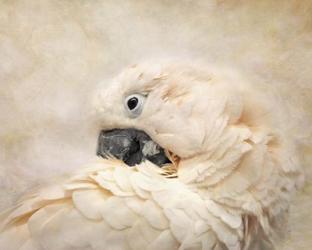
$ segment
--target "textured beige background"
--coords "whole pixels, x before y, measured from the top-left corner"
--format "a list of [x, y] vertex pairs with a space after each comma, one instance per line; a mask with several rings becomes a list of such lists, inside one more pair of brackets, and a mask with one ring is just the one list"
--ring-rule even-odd
[[173, 58], [179, 60], [192, 59], [207, 61], [211, 63], [221, 63], [240, 68], [258, 85], [271, 85], [277, 88], [290, 103], [298, 107], [303, 103], [306, 111], [312, 104], [312, 5], [312, 1], [281, 0], [246, 0], [210, 1], [164, 0], [160, 1], [126, 0], [65, 0], [61, 1], [55, 0], [0, 0], [0, 194], [0, 209], [7, 206], [17, 194], [21, 193], [25, 188], [55, 174], [73, 169], [94, 155], [95, 150], [96, 132], [89, 114], [88, 99], [95, 86], [101, 81], [106, 84], [110, 78], [128, 64], [152, 58]]

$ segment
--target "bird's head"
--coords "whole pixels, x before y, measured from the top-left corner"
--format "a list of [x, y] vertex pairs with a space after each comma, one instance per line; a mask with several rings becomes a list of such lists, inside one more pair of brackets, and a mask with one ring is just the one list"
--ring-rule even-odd
[[[163, 148], [165, 153], [169, 152], [179, 160], [191, 159], [212, 151], [218, 139], [218, 134], [221, 136], [227, 126], [236, 123], [240, 118], [242, 110], [241, 98], [230, 81], [227, 75], [221, 75], [213, 70], [209, 72], [191, 67], [172, 65], [167, 66], [135, 65], [127, 69], [115, 79], [109, 87], [100, 89], [96, 97], [96, 107], [102, 119], [102, 130], [99, 140], [99, 153], [107, 153], [108, 141], [112, 143], [112, 139], [122, 141], [128, 145], [126, 141], [139, 137], [145, 140], [151, 139]], [[118, 153], [122, 149], [115, 149]]]
[[287, 200], [289, 195], [302, 181], [296, 145], [287, 127], [287, 121], [283, 115], [283, 105], [275, 104], [269, 94], [259, 91], [256, 86], [250, 84], [233, 71], [215, 67], [205, 67], [177, 65], [155, 65], [143, 64], [129, 67], [116, 78], [109, 87], [104, 86], [96, 93], [95, 105], [101, 120], [101, 130], [98, 145], [98, 155], [112, 155], [131, 165], [139, 164], [146, 159], [151, 161], [160, 167], [167, 166], [170, 161], [176, 176], [183, 182], [209, 192], [217, 199], [228, 202], [235, 207], [242, 194], [248, 201], [244, 206], [247, 211], [262, 213], [264, 208], [277, 212], [286, 205], [282, 202], [275, 202], [279, 199]]

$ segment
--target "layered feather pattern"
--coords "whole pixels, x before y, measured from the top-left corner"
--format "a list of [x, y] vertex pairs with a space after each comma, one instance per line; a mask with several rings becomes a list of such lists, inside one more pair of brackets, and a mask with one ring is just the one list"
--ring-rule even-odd
[[191, 190], [187, 185], [178, 179], [167, 178], [161, 175], [162, 170], [151, 163], [146, 162], [137, 167], [131, 168], [116, 160], [106, 160], [98, 159], [68, 179], [39, 190], [23, 200], [13, 209], [1, 215], [5, 218], [1, 224], [0, 249], [117, 249], [195, 249], [199, 248], [208, 249], [222, 249], [225, 245], [230, 249], [240, 249], [243, 235], [243, 225], [239, 213], [222, 208], [216, 202], [202, 198], [195, 190]]
[[[303, 221], [302, 225], [294, 223], [304, 220], [290, 204], [307, 177], [306, 190], [310, 190], [311, 171], [305, 167], [301, 145], [309, 140], [310, 132], [299, 132], [296, 119], [289, 119], [290, 113], [278, 95], [260, 90], [235, 71], [219, 67], [204, 67], [178, 64], [160, 65], [143, 64], [131, 66], [115, 79], [111, 87], [97, 90], [95, 100], [99, 129], [132, 128], [143, 130], [157, 143], [179, 160], [172, 162], [170, 168], [160, 168], [147, 161], [132, 168], [115, 159], [99, 159], [82, 168], [77, 172], [27, 196], [14, 208], [1, 215], [0, 249], [51, 249], [55, 250], [80, 249], [212, 249], [280, 249], [290, 242], [286, 240], [290, 231], [295, 230], [306, 231], [312, 223]], [[133, 93], [147, 96], [141, 115], [135, 118], [126, 115], [124, 98]], [[291, 235], [299, 238], [294, 231]], [[297, 201], [303, 203], [298, 195]]]

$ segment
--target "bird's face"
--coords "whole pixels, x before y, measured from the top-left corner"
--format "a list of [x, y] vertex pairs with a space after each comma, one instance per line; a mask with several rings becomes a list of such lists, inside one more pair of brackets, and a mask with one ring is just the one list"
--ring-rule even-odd
[[214, 152], [215, 144], [228, 125], [236, 123], [241, 115], [241, 100], [237, 90], [228, 85], [230, 79], [224, 74], [212, 70], [208, 72], [184, 66], [158, 66], [142, 65], [140, 66], [133, 66], [127, 69], [113, 81], [110, 87], [101, 89], [96, 96], [95, 106], [101, 119], [101, 131], [98, 143], [98, 155], [112, 155], [123, 160], [130, 165], [139, 164], [142, 160], [147, 159], [160, 166], [173, 161], [176, 166], [185, 161]]

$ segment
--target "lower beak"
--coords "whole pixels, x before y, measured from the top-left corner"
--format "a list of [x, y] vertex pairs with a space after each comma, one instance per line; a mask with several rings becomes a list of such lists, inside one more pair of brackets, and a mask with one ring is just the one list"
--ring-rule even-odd
[[161, 167], [166, 164], [170, 163], [170, 161], [165, 153], [164, 149], [162, 148], [156, 143], [143, 131], [138, 130], [130, 128], [128, 129], [115, 129], [107, 131], [103, 130], [100, 133], [98, 139], [97, 155], [105, 158], [110, 157], [114, 157], [123, 161], [129, 166], [133, 166], [142, 162], [148, 160]]

